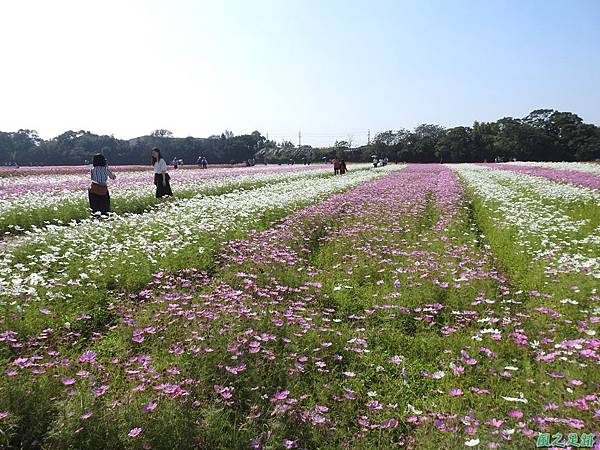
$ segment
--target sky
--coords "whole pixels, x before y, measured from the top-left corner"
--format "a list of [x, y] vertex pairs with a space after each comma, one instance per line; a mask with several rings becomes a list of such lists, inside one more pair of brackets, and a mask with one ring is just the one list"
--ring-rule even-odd
[[455, 0], [451, 1], [351, 0], [18, 0], [0, 0], [0, 130], [36, 129], [42, 138], [50, 138], [70, 129], [133, 138], [163, 127], [178, 137], [203, 137], [229, 130], [239, 135], [257, 130], [275, 140], [287, 139], [313, 145], [331, 145], [336, 140], [352, 140], [355, 145], [366, 143], [368, 136], [387, 129], [412, 128], [424, 122], [451, 127], [508, 117], [523, 117], [536, 108], [549, 108], [578, 113], [585, 121], [600, 125], [600, 0]]

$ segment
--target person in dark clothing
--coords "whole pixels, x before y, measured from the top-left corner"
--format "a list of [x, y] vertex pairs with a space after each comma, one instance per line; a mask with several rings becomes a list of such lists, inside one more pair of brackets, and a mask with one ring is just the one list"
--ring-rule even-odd
[[340, 174], [341, 162], [342, 161], [336, 158], [333, 161], [334, 171], [334, 175], [336, 175]]
[[116, 177], [107, 166], [106, 158], [101, 154], [96, 154], [93, 158], [93, 167], [90, 171], [90, 174], [92, 183], [88, 193], [90, 208], [94, 214], [100, 213], [102, 215], [107, 215], [110, 211], [110, 195], [108, 190], [107, 181], [108, 178], [115, 179]]
[[156, 186], [156, 198], [163, 198], [167, 196], [173, 196], [173, 194], [170, 185], [170, 177], [167, 171], [167, 163], [163, 158], [158, 148], [153, 148], [151, 154], [154, 171], [154, 183]]
[[346, 173], [347, 172], [347, 168], [346, 165], [345, 160], [341, 159], [339, 164], [340, 164], [339, 174], [340, 173], [342, 175]]

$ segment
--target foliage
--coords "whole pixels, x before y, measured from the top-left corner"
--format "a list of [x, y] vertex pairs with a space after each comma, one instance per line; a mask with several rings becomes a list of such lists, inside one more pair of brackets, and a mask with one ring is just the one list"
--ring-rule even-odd
[[259, 162], [281, 163], [319, 161], [341, 156], [348, 161], [369, 161], [372, 154], [406, 162], [474, 162], [493, 161], [497, 158], [538, 161], [587, 161], [600, 158], [600, 128], [592, 124], [587, 124], [574, 113], [540, 108], [521, 119], [506, 117], [493, 122], [475, 122], [471, 128], [462, 126], [445, 129], [437, 125], [421, 124], [412, 131], [404, 129], [380, 132], [371, 144], [357, 149], [352, 148], [352, 137], [336, 142], [333, 147], [316, 149], [309, 146], [296, 147], [290, 140], [278, 144], [265, 138], [258, 131], [236, 136], [230, 130], [205, 138], [175, 138], [170, 130], [158, 129], [147, 135], [128, 140], [118, 139], [113, 136], [97, 135], [87, 131], [68, 131], [50, 140], [41, 140], [35, 131], [22, 129], [16, 132], [0, 132], [0, 164], [15, 163], [22, 165], [69, 165], [82, 164], [96, 153], [104, 153], [111, 164], [144, 164], [149, 162], [149, 149], [159, 147], [168, 160], [175, 157], [194, 164], [200, 156], [205, 156], [210, 163], [237, 163], [254, 158]]

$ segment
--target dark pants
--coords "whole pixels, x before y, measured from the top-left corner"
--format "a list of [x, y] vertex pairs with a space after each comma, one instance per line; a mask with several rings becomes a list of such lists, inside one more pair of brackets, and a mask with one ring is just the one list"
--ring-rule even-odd
[[156, 198], [161, 198], [167, 196], [174, 196], [170, 186], [170, 180], [169, 182], [170, 177], [166, 174], [166, 183], [163, 187], [163, 174], [155, 174], [154, 183], [156, 186]]
[[88, 195], [89, 199], [90, 207], [94, 213], [100, 212], [103, 215], [107, 215], [110, 210], [110, 196], [108, 192], [105, 196], [98, 195], [88, 191]]

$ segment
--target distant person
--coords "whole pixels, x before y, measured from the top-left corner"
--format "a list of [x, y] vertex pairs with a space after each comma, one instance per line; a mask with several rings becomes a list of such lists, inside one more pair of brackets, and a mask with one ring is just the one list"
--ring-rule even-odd
[[388, 157], [385, 157], [383, 160], [383, 166], [386, 166], [387, 165], [389, 161]]
[[202, 160], [202, 167], [203, 169], [207, 169], [207, 165], [208, 165], [206, 157], [203, 157]]
[[200, 156], [199, 156], [197, 160], [197, 165], [200, 167], [202, 167], [202, 158], [204, 157]]
[[170, 185], [170, 177], [167, 171], [167, 163], [163, 158], [159, 149], [154, 147], [151, 152], [152, 163], [154, 171], [154, 183], [156, 187], [156, 198], [163, 198], [167, 196], [173, 196], [173, 194]]
[[178, 159], [174, 158], [172, 161], [172, 164], [175, 170], [176, 169], [178, 168]]
[[340, 172], [341, 163], [339, 162], [341, 161], [336, 158], [334, 158], [333, 161], [334, 175], [338, 175]]
[[96, 154], [93, 158], [92, 166], [90, 173], [92, 183], [88, 193], [90, 208], [94, 214], [99, 213], [102, 215], [107, 215], [110, 211], [110, 197], [107, 184], [107, 179], [109, 178], [114, 180], [116, 177], [107, 166], [106, 158], [101, 154]]
[[340, 162], [340, 168], [339, 172], [341, 176], [347, 172], [347, 169], [346, 164], [344, 159], [343, 158]]
[[377, 158], [373, 158], [373, 166], [376, 168], [378, 165], [378, 160]]

